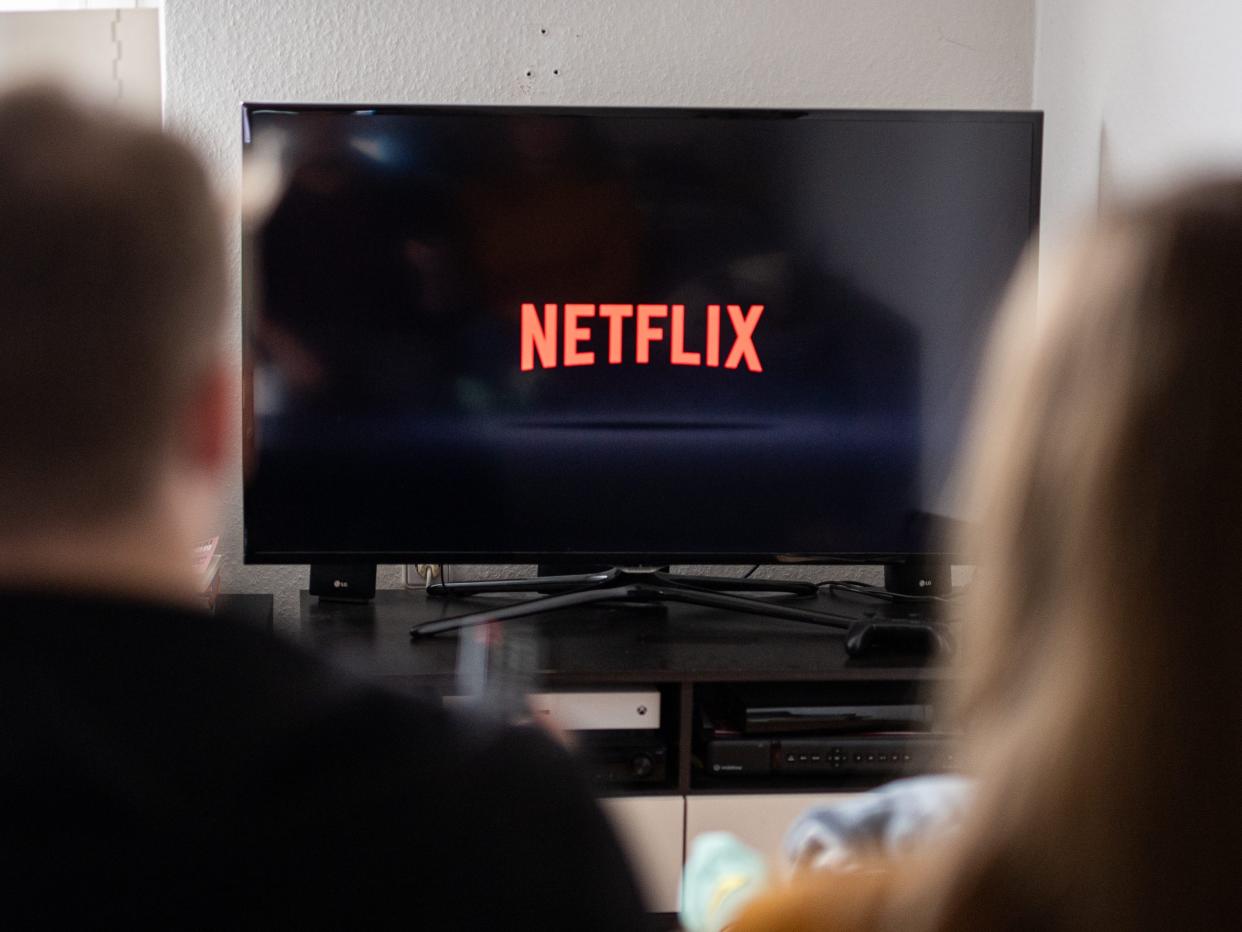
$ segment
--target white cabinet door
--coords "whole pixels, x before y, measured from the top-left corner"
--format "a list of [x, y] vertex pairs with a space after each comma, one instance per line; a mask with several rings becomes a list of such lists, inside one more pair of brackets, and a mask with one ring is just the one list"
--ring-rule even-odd
[[768, 858], [769, 864], [778, 877], [787, 875], [788, 869], [781, 845], [785, 834], [794, 820], [808, 808], [846, 799], [852, 794], [840, 793], [839, 794], [769, 794], [697, 795], [688, 797], [686, 803], [686, 848], [687, 854], [695, 837], [705, 832], [716, 831], [730, 832]]
[[677, 911], [679, 885], [683, 854], [685, 797], [679, 796], [643, 796], [602, 798], [600, 803], [612, 822], [622, 845], [629, 858], [649, 910], [664, 913]]

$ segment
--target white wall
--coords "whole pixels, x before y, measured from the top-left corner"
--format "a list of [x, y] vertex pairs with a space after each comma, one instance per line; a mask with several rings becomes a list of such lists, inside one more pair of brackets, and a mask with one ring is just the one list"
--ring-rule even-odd
[[1054, 245], [1064, 232], [1095, 211], [1099, 200], [1127, 196], [1165, 183], [1187, 172], [1242, 168], [1242, 3], [1232, 0], [1038, 0], [1034, 105], [1046, 111], [1044, 186], [1044, 245]]
[[160, 118], [161, 90], [158, 13], [153, 9], [36, 11], [11, 12], [18, 5], [0, 3], [0, 85], [35, 80], [55, 80], [89, 99], [117, 105], [130, 114], [155, 122]]
[[162, 4], [162, 0], [0, 0], [0, 12], [18, 11], [22, 12], [39, 11], [111, 10], [121, 8], [145, 8], [158, 9]]
[[[235, 189], [240, 177], [239, 101], [468, 102], [663, 105], [738, 105], [851, 107], [1029, 108], [1032, 88], [1033, 0], [578, 0], [164, 0], [165, 118], [208, 156], [223, 186]], [[227, 588], [277, 592], [282, 624], [293, 618], [293, 593], [306, 582], [305, 569], [240, 568], [241, 514], [239, 478], [231, 484], [222, 530]]]

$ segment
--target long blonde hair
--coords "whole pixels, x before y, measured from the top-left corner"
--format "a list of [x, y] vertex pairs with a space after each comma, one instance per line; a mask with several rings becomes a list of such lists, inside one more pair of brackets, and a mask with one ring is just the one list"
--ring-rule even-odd
[[1242, 557], [1242, 182], [1206, 182], [1109, 217], [1058, 265], [1032, 308], [1030, 280], [1018, 286], [992, 344], [964, 474], [977, 520], [965, 543], [978, 567], [963, 625], [955, 698], [965, 728], [968, 767], [982, 778], [979, 805], [950, 853], [911, 877], [889, 916], [897, 926], [940, 930], [982, 928], [1135, 930], [1220, 928], [1235, 925], [1242, 910], [1238, 884], [1242, 827], [1242, 618], [1234, 600]]

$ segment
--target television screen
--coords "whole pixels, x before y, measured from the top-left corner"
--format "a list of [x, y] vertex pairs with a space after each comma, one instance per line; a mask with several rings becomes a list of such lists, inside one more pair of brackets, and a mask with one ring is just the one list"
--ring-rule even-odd
[[1038, 113], [362, 107], [245, 104], [246, 557], [253, 562], [390, 561], [689, 563], [888, 556], [934, 551], [939, 520], [954, 517], [948, 480], [996, 303], [1037, 221], [1041, 127]]

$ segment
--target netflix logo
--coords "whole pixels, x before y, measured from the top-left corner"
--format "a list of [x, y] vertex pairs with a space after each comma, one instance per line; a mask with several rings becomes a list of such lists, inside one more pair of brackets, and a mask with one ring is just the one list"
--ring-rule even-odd
[[[671, 365], [720, 367], [722, 363], [722, 304], [707, 304], [703, 351], [687, 351], [685, 306], [680, 304], [543, 304], [542, 316], [535, 303], [522, 303], [520, 323], [520, 367], [522, 371], [575, 366], [590, 366], [601, 362], [594, 350], [582, 348], [591, 341], [595, 327], [607, 331], [607, 364], [616, 365], [631, 361], [641, 365], [650, 364], [651, 344], [667, 340]], [[732, 343], [723, 358], [723, 368], [736, 369], [743, 365], [751, 372], [764, 371], [753, 338], [764, 311], [764, 305], [751, 305], [744, 312], [741, 305], [723, 305], [732, 334]]]

